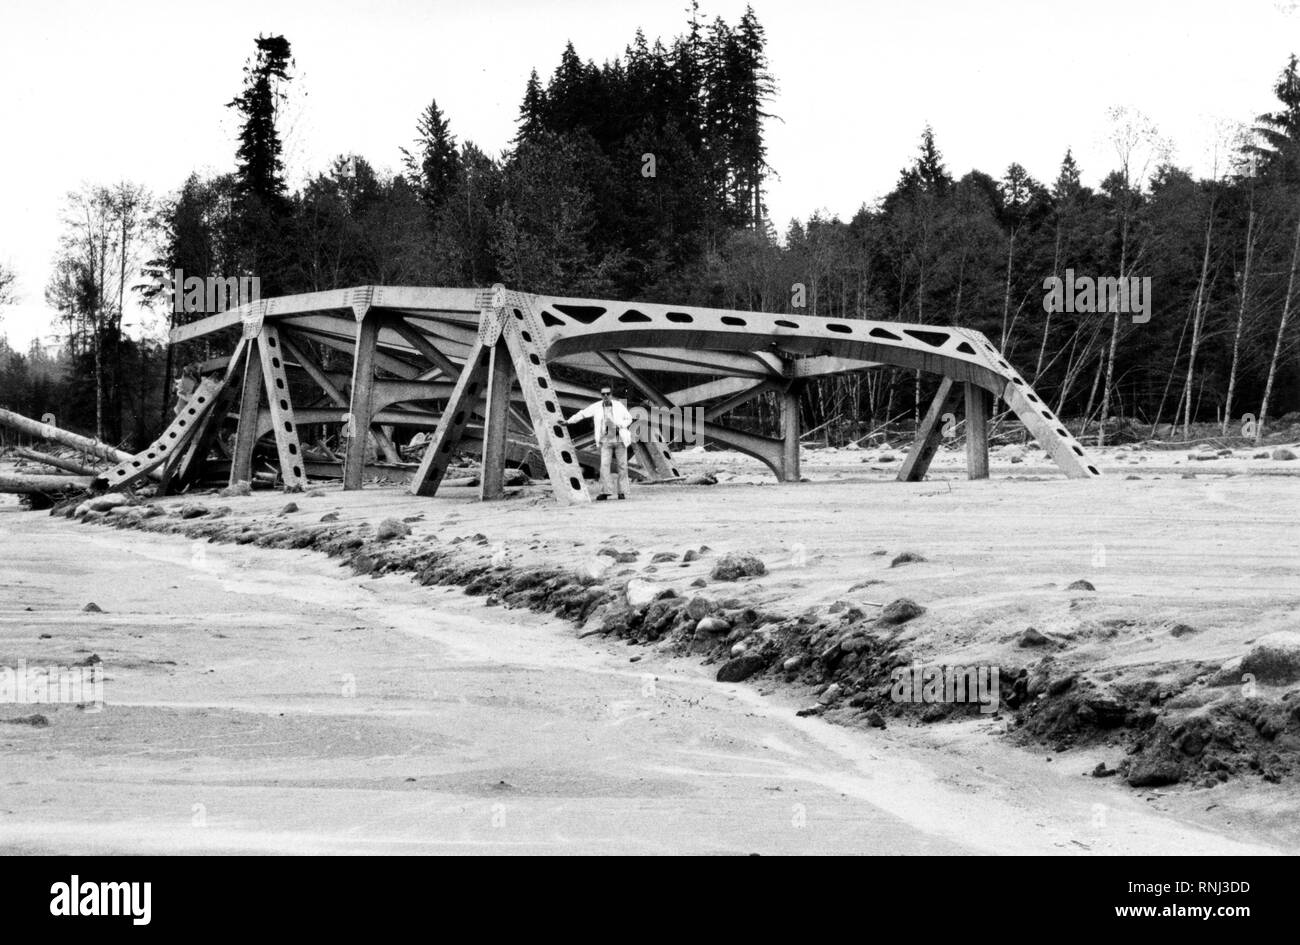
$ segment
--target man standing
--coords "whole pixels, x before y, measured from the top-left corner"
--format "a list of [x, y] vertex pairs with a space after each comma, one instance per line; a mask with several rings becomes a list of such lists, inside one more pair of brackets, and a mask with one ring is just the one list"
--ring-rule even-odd
[[632, 441], [631, 431], [632, 417], [624, 404], [613, 399], [611, 387], [606, 386], [601, 389], [602, 398], [565, 421], [567, 427], [579, 421], [590, 418], [595, 422], [595, 432], [600, 451], [601, 492], [597, 497], [597, 501], [607, 500], [611, 492], [611, 463], [615, 464], [618, 478], [617, 493], [619, 500], [625, 499], [629, 489], [629, 478], [627, 462], [627, 450]]

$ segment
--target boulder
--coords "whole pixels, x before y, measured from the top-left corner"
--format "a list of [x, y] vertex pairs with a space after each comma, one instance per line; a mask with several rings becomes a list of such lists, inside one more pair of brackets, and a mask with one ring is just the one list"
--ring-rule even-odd
[[710, 575], [714, 580], [727, 581], [735, 581], [742, 577], [766, 575], [767, 569], [763, 562], [754, 554], [739, 552], [732, 552], [724, 555], [715, 565]]

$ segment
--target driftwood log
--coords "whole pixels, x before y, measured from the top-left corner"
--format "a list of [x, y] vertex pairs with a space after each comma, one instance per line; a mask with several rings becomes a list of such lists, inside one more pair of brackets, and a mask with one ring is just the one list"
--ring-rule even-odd
[[84, 491], [89, 490], [92, 480], [90, 476], [30, 475], [6, 473], [0, 475], [0, 492], [28, 494], [50, 494], [71, 491]]
[[33, 450], [22, 448], [17, 448], [13, 450], [14, 455], [38, 462], [52, 467], [83, 476], [96, 476], [100, 471], [67, 459]]
[[[132, 454], [114, 448], [97, 440], [66, 431], [52, 425], [40, 422], [0, 407], [0, 425], [25, 433], [34, 438], [56, 442], [115, 464], [132, 459]], [[161, 473], [156, 469], [149, 474], [152, 479], [161, 479]]]

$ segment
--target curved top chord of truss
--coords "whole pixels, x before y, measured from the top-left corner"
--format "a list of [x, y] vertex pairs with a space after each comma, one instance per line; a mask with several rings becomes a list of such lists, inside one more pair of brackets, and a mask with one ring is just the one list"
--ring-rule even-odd
[[[589, 386], [552, 378], [546, 368], [557, 364], [626, 381], [651, 402], [663, 406], [704, 405], [709, 422], [763, 391], [793, 391], [802, 379], [887, 365], [941, 375], [946, 398], [957, 381], [971, 389], [980, 388], [1003, 400], [1068, 477], [1091, 478], [1101, 475], [1074, 437], [982, 333], [958, 327], [724, 310], [688, 306], [557, 297], [503, 289], [367, 286], [262, 300], [174, 329], [172, 341], [182, 341], [241, 324], [247, 339], [269, 324], [350, 354], [369, 344], [368, 363], [408, 382], [406, 388], [387, 380], [373, 396], [386, 403], [423, 392], [425, 401], [449, 397], [466, 364], [480, 351], [509, 340], [520, 384], [532, 366], [547, 389], [538, 404], [543, 428], [560, 408], [570, 409], [595, 393]], [[780, 442], [711, 423], [705, 430], [707, 438], [758, 457], [783, 476]], [[661, 393], [647, 382], [645, 374], [681, 376], [677, 389]]]

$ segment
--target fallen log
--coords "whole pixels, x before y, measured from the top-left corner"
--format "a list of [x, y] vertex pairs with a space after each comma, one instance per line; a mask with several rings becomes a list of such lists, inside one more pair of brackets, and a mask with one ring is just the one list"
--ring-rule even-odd
[[37, 451], [23, 448], [16, 448], [13, 452], [18, 456], [79, 475], [95, 477], [100, 471], [66, 459]]
[[0, 474], [0, 492], [26, 494], [47, 494], [71, 491], [88, 491], [93, 479], [88, 476], [40, 475]]
[[[40, 422], [0, 407], [0, 426], [6, 426], [39, 439], [54, 441], [115, 464], [132, 459], [132, 454], [114, 448], [97, 440], [66, 431], [52, 425]], [[151, 478], [158, 479], [162, 475], [156, 470], [149, 474]]]

